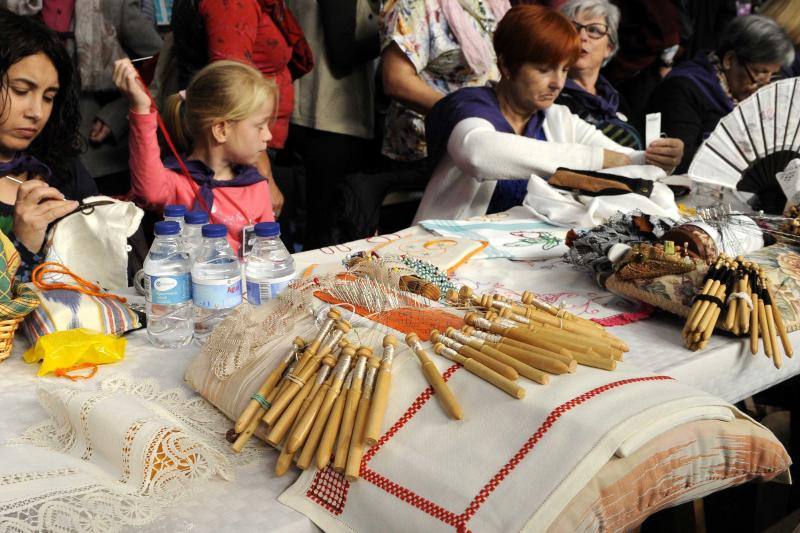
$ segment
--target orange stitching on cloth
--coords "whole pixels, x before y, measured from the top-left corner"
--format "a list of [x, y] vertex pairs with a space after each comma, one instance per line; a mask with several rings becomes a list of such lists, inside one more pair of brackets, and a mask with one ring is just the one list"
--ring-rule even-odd
[[[32, 280], [35, 286], [41, 290], [50, 290], [59, 289], [76, 291], [84, 294], [101, 298], [110, 298], [115, 299], [124, 304], [127, 300], [123, 297], [102, 291], [100, 287], [80, 277], [71, 271], [66, 266], [53, 262], [46, 262], [37, 266], [32, 273]], [[72, 285], [60, 282], [48, 282], [44, 280], [44, 276], [48, 274], [61, 274], [72, 278], [78, 285]]]

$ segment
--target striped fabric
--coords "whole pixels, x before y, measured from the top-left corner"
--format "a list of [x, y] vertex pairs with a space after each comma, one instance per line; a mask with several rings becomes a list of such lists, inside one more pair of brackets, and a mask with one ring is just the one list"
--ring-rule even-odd
[[31, 289], [17, 282], [15, 277], [20, 265], [20, 256], [13, 244], [6, 235], [0, 232], [0, 242], [2, 249], [0, 256], [0, 320], [11, 320], [21, 318], [25, 316], [38, 306], [38, 300]]
[[24, 320], [22, 327], [31, 344], [35, 344], [39, 337], [52, 332], [80, 328], [84, 328], [108, 334], [120, 334], [140, 327], [138, 316], [126, 305], [112, 298], [100, 298], [79, 293], [75, 291], [58, 289], [43, 291], [33, 288], [34, 295], [40, 303], [39, 307]]

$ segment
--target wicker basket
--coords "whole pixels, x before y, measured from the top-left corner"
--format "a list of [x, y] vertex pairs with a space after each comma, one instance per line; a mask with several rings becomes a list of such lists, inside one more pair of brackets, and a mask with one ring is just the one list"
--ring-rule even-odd
[[19, 319], [4, 320], [0, 322], [0, 362], [6, 359], [11, 355], [13, 348], [14, 335], [20, 323], [22, 322], [23, 318], [17, 318]]

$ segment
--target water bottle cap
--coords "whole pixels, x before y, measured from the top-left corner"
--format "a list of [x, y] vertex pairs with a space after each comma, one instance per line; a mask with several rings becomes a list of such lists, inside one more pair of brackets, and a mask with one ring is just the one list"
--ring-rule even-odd
[[155, 223], [154, 230], [155, 235], [163, 236], [170, 235], [178, 235], [180, 232], [180, 226], [178, 222], [172, 221], [160, 221]]
[[264, 222], [260, 223], [257, 223], [254, 228], [256, 237], [272, 237], [280, 235], [280, 227], [279, 223], [275, 222]]
[[209, 220], [208, 214], [202, 211], [189, 211], [184, 216], [184, 220], [186, 224], [207, 224]]
[[164, 209], [164, 217], [183, 217], [187, 211], [186, 207], [182, 205], [167, 205]]
[[221, 224], [207, 224], [202, 227], [202, 236], [205, 237], [212, 238], [225, 237], [227, 233], [227, 229], [225, 225]]

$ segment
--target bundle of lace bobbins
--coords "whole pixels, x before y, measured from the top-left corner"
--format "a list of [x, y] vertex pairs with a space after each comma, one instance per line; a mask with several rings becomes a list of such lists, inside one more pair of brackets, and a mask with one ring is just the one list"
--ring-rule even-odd
[[237, 420], [228, 437], [234, 451], [240, 452], [262, 422], [267, 428], [267, 442], [281, 450], [275, 469], [276, 475], [282, 476], [294, 461], [299, 468], [307, 469], [314, 459], [319, 469], [325, 469], [334, 459], [334, 469], [343, 473], [352, 481], [358, 478], [363, 452], [379, 440], [390, 393], [392, 365], [397, 341], [393, 335], [384, 336], [382, 357], [374, 356], [370, 347], [351, 344], [347, 337], [351, 325], [333, 308], [311, 344], [298, 336], [287, 354], [279, 360]]
[[[623, 360], [623, 353], [629, 350], [626, 343], [608, 332], [601, 325], [567, 312], [539, 299], [532, 293], [524, 291], [520, 301], [512, 301], [499, 295], [481, 295], [473, 293], [467, 286], [456, 292], [452, 291], [446, 296], [451, 305], [485, 311], [482, 317], [476, 312], [467, 314], [465, 318], [467, 326], [459, 332], [449, 329], [446, 336], [497, 359], [503, 353], [502, 363], [510, 364], [510, 358], [540, 372], [536, 374], [527, 374], [528, 378], [544, 385], [549, 381], [548, 374], [561, 374], [574, 372], [579, 364], [609, 371], [616, 369], [617, 362]], [[519, 374], [524, 373], [517, 367]]]
[[739, 336], [749, 335], [751, 354], [756, 355], [761, 337], [765, 355], [771, 359], [776, 368], [780, 368], [782, 364], [778, 343], [779, 336], [786, 356], [791, 357], [793, 352], [783, 319], [776, 304], [772, 290], [763, 270], [757, 263], [747, 262], [740, 256], [734, 259], [722, 254], [709, 269], [703, 281], [703, 286], [694, 301], [682, 333], [686, 346], [693, 351], [700, 350], [706, 346], [714, 329], [719, 326]]

